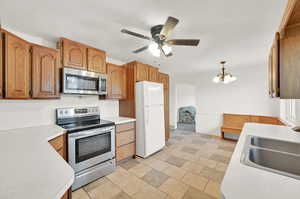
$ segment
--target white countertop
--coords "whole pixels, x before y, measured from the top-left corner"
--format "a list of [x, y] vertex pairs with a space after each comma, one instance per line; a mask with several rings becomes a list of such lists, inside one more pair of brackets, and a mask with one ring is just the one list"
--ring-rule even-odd
[[43, 126], [8, 130], [4, 130], [0, 131], [0, 199], [59, 199], [68, 189], [72, 184], [74, 180], [74, 171], [60, 155], [55, 150], [48, 142], [50, 140], [58, 136], [63, 134], [65, 130], [55, 125], [49, 125]]
[[116, 116], [114, 117], [104, 117], [101, 119], [112, 121], [116, 124], [121, 124], [131, 122], [133, 122], [137, 120], [134, 118], [122, 117]]
[[299, 180], [252, 167], [246, 166], [240, 162], [241, 156], [247, 135], [254, 135], [264, 137], [296, 142], [300, 142], [300, 133], [296, 133], [289, 128], [291, 127], [283, 126], [250, 123], [246, 123], [244, 127], [228, 167], [221, 186], [221, 191], [226, 199], [290, 199], [300, 198], [300, 180]]

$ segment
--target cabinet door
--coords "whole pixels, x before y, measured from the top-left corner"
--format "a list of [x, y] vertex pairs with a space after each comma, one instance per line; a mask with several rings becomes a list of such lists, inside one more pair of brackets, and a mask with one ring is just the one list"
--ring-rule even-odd
[[90, 48], [88, 48], [88, 70], [94, 72], [105, 74], [107, 73], [106, 64], [106, 53], [103, 51]]
[[126, 98], [126, 68], [124, 67], [119, 66], [111, 64], [107, 64], [108, 80], [108, 98], [115, 99], [122, 99]]
[[0, 28], [0, 98], [2, 98], [4, 94], [3, 91], [4, 93], [3, 81], [4, 79], [3, 75], [4, 75], [3, 71], [4, 73], [3, 62], [3, 55], [2, 57], [3, 53], [3, 36]]
[[160, 73], [159, 74], [159, 78], [161, 83], [163, 83], [164, 87], [165, 88], [169, 88], [169, 75], [168, 74]]
[[33, 91], [32, 96], [34, 98], [55, 98], [59, 97], [59, 53], [57, 50], [39, 46], [33, 46], [32, 49], [32, 87]]
[[25, 99], [30, 98], [30, 83], [31, 79], [30, 56], [30, 47], [29, 43], [9, 33], [5, 33], [5, 55], [6, 59], [5, 64], [5, 81], [6, 89], [5, 97], [13, 99]]
[[280, 98], [285, 99], [300, 99], [300, 64], [300, 36], [296, 35], [294, 36], [287, 36], [284, 38], [280, 40]]
[[148, 80], [154, 82], [160, 82], [159, 79], [159, 75], [158, 68], [153, 67], [151, 66], [147, 66], [149, 67], [148, 70], [149, 70], [148, 74], [149, 72], [148, 76]]
[[87, 58], [86, 53], [87, 55], [87, 47], [79, 43], [70, 40], [64, 39], [62, 40], [63, 58], [63, 66], [74, 67], [72, 68], [82, 69], [86, 70], [87, 68], [86, 62]]
[[148, 81], [148, 78], [149, 68], [146, 64], [138, 63], [136, 65], [136, 81]]

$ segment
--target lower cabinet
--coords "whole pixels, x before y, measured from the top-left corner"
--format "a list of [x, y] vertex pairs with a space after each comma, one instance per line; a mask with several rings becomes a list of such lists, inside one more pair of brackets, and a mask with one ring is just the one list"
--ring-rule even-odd
[[135, 155], [135, 122], [131, 122], [127, 123], [121, 124], [116, 125], [116, 159], [117, 163], [134, 157]]

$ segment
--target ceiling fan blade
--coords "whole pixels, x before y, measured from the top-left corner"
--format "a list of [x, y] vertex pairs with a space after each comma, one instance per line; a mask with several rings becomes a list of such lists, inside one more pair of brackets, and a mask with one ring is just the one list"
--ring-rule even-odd
[[193, 46], [198, 46], [198, 45], [200, 41], [201, 40], [195, 39], [172, 39], [174, 40], [169, 40], [165, 42], [166, 44], [173, 45], [178, 45]]
[[149, 37], [135, 32], [130, 31], [126, 29], [122, 29], [121, 32], [127, 34], [140, 38], [148, 40], [153, 40]]
[[134, 51], [132, 52], [134, 53], [138, 53], [148, 49], [149, 46], [147, 46], [149, 45], [145, 46]]
[[172, 56], [173, 55], [172, 52], [171, 52], [167, 54], [166, 53], [163, 49], [161, 45], [160, 48], [160, 49], [165, 56], [168, 57]]
[[162, 29], [160, 33], [160, 35], [161, 35], [165, 38], [166, 38], [170, 35], [177, 24], [178, 24], [179, 20], [173, 17], [169, 16]]

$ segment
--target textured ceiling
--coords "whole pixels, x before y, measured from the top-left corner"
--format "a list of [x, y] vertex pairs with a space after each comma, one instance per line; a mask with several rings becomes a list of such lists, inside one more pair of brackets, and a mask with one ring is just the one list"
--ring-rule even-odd
[[[168, 0], [161, 1], [155, 0], [58, 0], [0, 0], [0, 14], [2, 23], [18, 31], [38, 36], [51, 41], [55, 41], [62, 36], [88, 44], [104, 50], [108, 53], [108, 56], [125, 62], [137, 59], [149, 64], [160, 65], [161, 70], [181, 75], [195, 74], [208, 70], [218, 70], [218, 62], [222, 59], [227, 60], [230, 67], [241, 67], [266, 61], [268, 53], [274, 34], [278, 27], [287, 1], [283, 0], [276, 1], [272, 0]], [[173, 16], [181, 20], [170, 38], [197, 38], [201, 39], [199, 47], [173, 47], [173, 56], [169, 58], [155, 58], [147, 51], [134, 55], [132, 51], [148, 43], [147, 41], [119, 33], [122, 28], [133, 30], [150, 36], [150, 28], [155, 25], [164, 23], [168, 16]]]

